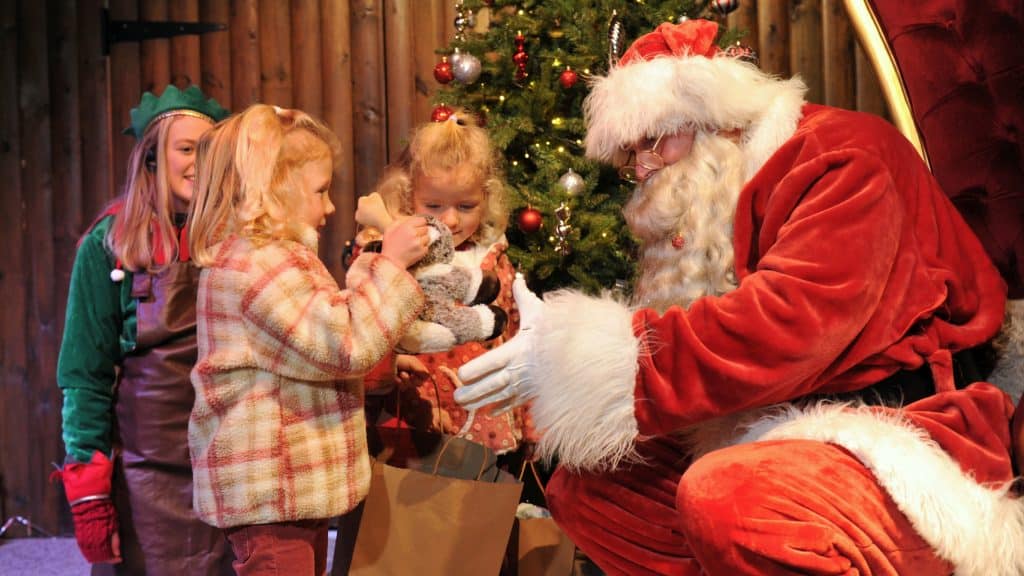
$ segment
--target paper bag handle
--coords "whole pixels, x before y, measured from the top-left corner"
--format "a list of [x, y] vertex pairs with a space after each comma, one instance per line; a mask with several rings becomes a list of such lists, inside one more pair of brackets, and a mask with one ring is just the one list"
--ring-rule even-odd
[[533, 460], [524, 460], [518, 477], [518, 481], [522, 482], [527, 467], [529, 467], [536, 482], [546, 500], [546, 489], [538, 474]]
[[[444, 454], [451, 442], [458, 438], [456, 435], [448, 435], [435, 461], [432, 473], [436, 475], [441, 461], [443, 458]], [[487, 467], [488, 461], [486, 447], [481, 444], [470, 442], [471, 444], [480, 446], [483, 450], [481, 450], [481, 467], [475, 480], [480, 482]]]

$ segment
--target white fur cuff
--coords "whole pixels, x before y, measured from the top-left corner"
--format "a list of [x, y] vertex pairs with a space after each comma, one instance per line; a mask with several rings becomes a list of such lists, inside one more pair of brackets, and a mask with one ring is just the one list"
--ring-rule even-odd
[[633, 457], [638, 430], [634, 409], [634, 399], [640, 342], [633, 334], [632, 313], [627, 307], [609, 298], [592, 298], [573, 291], [559, 291], [547, 296], [544, 316], [536, 328], [535, 368], [531, 374], [538, 384], [531, 410], [534, 420], [542, 435], [538, 448], [540, 455], [547, 458], [557, 455], [561, 464], [572, 470], [609, 470]]

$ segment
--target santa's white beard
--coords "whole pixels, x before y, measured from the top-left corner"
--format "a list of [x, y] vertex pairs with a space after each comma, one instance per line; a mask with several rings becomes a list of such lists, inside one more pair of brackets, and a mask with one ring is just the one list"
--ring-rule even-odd
[[[732, 240], [737, 199], [743, 184], [744, 155], [740, 146], [725, 137], [698, 132], [690, 155], [653, 175], [648, 181], [638, 186], [624, 209], [624, 216], [631, 230], [641, 243], [641, 256], [634, 298], [635, 304], [663, 312], [672, 305], [685, 307], [701, 296], [723, 294], [736, 287]], [[678, 249], [672, 242], [678, 235], [684, 242]]]

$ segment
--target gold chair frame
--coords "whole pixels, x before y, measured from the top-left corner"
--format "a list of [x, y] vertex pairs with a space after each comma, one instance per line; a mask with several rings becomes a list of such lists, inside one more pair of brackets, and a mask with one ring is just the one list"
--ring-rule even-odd
[[930, 168], [929, 158], [923, 145], [922, 138], [912, 114], [908, 95], [893, 54], [875, 14], [868, 0], [844, 0], [844, 4], [860, 42], [875, 70], [895, 125], [912, 144]]

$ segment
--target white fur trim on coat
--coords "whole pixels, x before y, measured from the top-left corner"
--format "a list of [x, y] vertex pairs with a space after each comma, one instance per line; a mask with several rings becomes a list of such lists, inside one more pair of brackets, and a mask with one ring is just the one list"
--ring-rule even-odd
[[545, 313], [536, 329], [535, 365], [530, 375], [539, 383], [531, 409], [535, 424], [543, 433], [538, 446], [539, 454], [547, 459], [557, 454], [561, 464], [572, 470], [609, 470], [633, 458], [638, 429], [634, 409], [634, 397], [640, 347], [640, 340], [634, 336], [632, 324], [633, 313], [624, 305], [609, 298], [594, 298], [568, 290], [547, 295]]
[[748, 180], [794, 131], [801, 114], [806, 86], [798, 77], [782, 80], [765, 73], [752, 64], [724, 55], [713, 57], [660, 57], [613, 68], [608, 75], [591, 80], [592, 88], [584, 103], [584, 111], [587, 124], [586, 151], [588, 157], [605, 162], [611, 162], [620, 148], [646, 137], [674, 133], [684, 128], [708, 130], [744, 130], [744, 147], [749, 159], [746, 176]]
[[968, 474], [922, 430], [895, 414], [837, 404], [820, 404], [802, 409], [790, 406], [754, 422], [739, 439], [739, 443], [761, 440], [805, 439], [831, 443], [847, 449], [868, 468], [922, 537], [940, 556], [955, 565], [957, 576], [1020, 576], [1024, 570], [1024, 500], [1010, 497], [1010, 484], [982, 486]]

